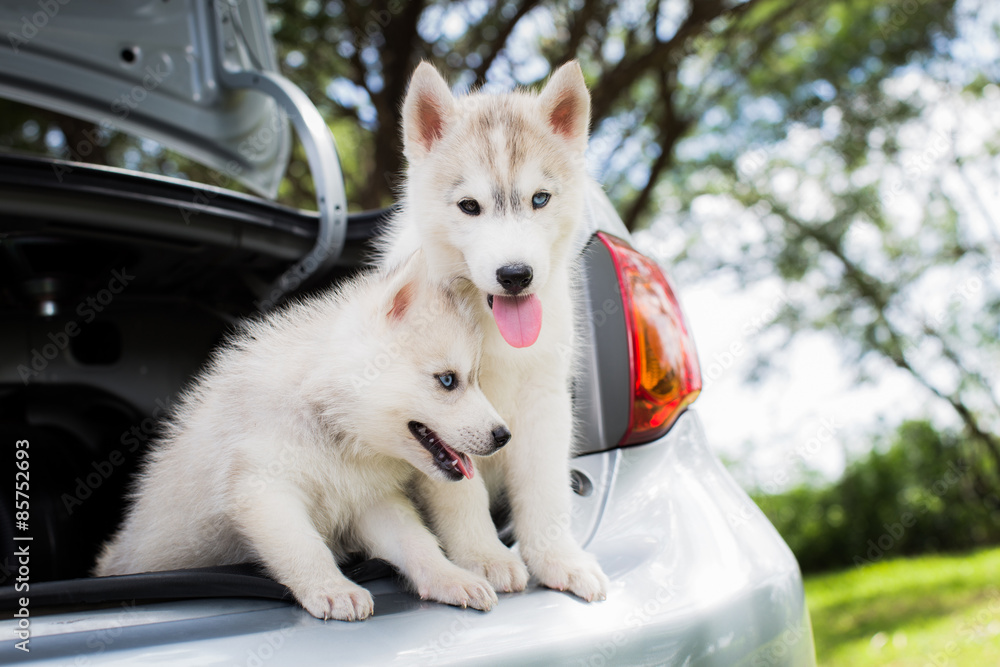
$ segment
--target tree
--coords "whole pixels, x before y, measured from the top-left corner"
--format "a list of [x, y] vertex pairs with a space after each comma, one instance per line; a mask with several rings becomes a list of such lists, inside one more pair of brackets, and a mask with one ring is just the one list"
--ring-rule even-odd
[[995, 494], [983, 495], [974, 474], [981, 466], [981, 448], [947, 430], [938, 431], [928, 421], [906, 421], [888, 436], [876, 438], [876, 448], [849, 465], [841, 480], [822, 488], [803, 484], [782, 494], [756, 496], [757, 502], [788, 543], [805, 573], [864, 565], [900, 556], [931, 552], [966, 550], [1000, 542], [1000, 498]]
[[[813, 32], [785, 33], [785, 57], [775, 50], [764, 52], [760, 66], [791, 81], [811, 82], [787, 96], [773, 94], [783, 86], [754, 72], [718, 96], [713, 133], [695, 131], [687, 141], [701, 140], [708, 147], [677, 165], [659, 191], [678, 213], [677, 221], [688, 234], [687, 270], [735, 270], [745, 283], [777, 274], [794, 295], [774, 325], [787, 334], [778, 345], [760, 352], [762, 369], [797, 332], [807, 329], [829, 331], [839, 339], [861, 380], [887, 362], [907, 372], [915, 382], [948, 406], [970, 441], [982, 449], [977, 489], [983, 495], [1000, 487], [1000, 404], [995, 386], [1000, 322], [1000, 225], [985, 197], [998, 176], [996, 157], [1000, 127], [991, 113], [998, 93], [992, 62], [964, 62], [954, 56], [956, 46], [950, 5], [915, 5], [913, 13], [900, 10], [867, 27], [841, 13], [847, 5], [832, 5], [823, 29], [841, 49], [816, 51], [794, 41], [816, 42]], [[931, 45], [897, 60], [905, 42], [913, 35], [925, 34]], [[848, 51], [861, 37], [884, 54], [877, 61]], [[770, 114], [785, 136], [769, 136], [760, 116]], [[785, 105], [796, 97], [812, 101], [799, 107]], [[995, 10], [984, 17], [995, 30], [998, 18]], [[861, 31], [845, 41], [838, 35]]]

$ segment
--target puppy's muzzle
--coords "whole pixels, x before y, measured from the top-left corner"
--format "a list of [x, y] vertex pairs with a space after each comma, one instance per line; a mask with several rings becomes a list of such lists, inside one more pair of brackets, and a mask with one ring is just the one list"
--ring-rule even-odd
[[470, 452], [477, 456], [486, 457], [493, 455], [505, 446], [511, 440], [511, 434], [509, 430], [506, 426], [501, 424], [491, 430], [489, 437], [484, 438], [478, 442], [475, 449]]

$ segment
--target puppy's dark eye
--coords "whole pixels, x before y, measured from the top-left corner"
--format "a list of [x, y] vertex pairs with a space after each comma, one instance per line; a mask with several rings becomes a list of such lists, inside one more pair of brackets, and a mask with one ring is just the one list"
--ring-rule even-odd
[[549, 202], [551, 195], [546, 192], [538, 192], [533, 195], [532, 200], [532, 204], [534, 209], [539, 209], [545, 206]]
[[457, 379], [453, 373], [443, 373], [445, 374], [438, 375], [437, 378], [443, 387], [449, 391], [453, 390], [457, 387], [458, 383]]
[[465, 213], [472, 216], [477, 216], [482, 212], [479, 203], [474, 199], [465, 198], [458, 203], [459, 208]]

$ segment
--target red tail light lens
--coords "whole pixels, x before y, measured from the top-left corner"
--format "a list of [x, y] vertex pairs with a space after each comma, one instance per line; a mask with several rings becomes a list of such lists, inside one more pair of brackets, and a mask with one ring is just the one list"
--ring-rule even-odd
[[656, 263], [635, 250], [624, 240], [602, 233], [597, 234], [611, 254], [620, 284], [628, 333], [633, 398], [628, 428], [619, 445], [625, 445], [649, 442], [665, 434], [683, 411], [699, 395], [702, 385], [700, 369], [695, 346], [684, 322], [681, 309], [668, 279]]

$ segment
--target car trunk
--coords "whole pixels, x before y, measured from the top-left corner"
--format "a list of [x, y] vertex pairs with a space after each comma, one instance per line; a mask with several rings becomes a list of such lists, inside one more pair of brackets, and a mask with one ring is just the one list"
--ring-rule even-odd
[[[0, 350], [0, 436], [6, 441], [28, 439], [32, 446], [30, 459], [32, 582], [87, 576], [98, 547], [117, 525], [130, 479], [158, 428], [159, 420], [236, 320], [255, 313], [268, 283], [311, 247], [317, 226], [317, 214], [206, 186], [63, 161], [0, 155]], [[344, 253], [314, 289], [320, 289], [357, 271], [386, 211], [352, 215]], [[0, 498], [0, 575], [11, 572], [16, 534], [14, 497]], [[5, 463], [13, 480], [15, 459], [8, 456]]]

